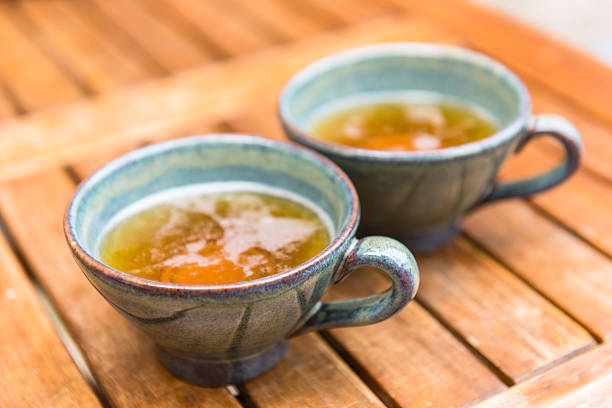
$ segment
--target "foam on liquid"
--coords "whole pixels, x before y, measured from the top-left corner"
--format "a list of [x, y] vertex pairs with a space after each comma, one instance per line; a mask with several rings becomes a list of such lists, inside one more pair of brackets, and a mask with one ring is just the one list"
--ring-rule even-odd
[[104, 231], [98, 244], [98, 252], [103, 262], [120, 271], [148, 279], [183, 284], [221, 284], [255, 279], [284, 271], [300, 264], [313, 257], [325, 248], [333, 235], [333, 226], [328, 216], [316, 205], [290, 192], [254, 183], [238, 182], [210, 183], [167, 190], [134, 203], [115, 216]]
[[492, 135], [497, 131], [498, 123], [490, 114], [483, 109], [430, 92], [381, 92], [360, 94], [335, 100], [318, 108], [307, 121], [307, 127], [314, 136], [336, 143], [365, 149], [382, 150], [431, 150], [455, 146], [479, 140]]

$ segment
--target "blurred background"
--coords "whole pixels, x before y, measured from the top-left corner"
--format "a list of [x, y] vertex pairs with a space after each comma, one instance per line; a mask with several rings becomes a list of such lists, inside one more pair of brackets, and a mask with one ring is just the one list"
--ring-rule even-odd
[[612, 1], [606, 0], [473, 0], [477, 3], [491, 7], [547, 32], [554, 37], [577, 47], [609, 65], [612, 65]]

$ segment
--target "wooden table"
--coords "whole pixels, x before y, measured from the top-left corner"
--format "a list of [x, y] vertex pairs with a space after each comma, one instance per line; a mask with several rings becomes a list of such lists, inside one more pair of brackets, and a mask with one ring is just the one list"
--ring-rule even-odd
[[[423, 407], [612, 406], [612, 198], [612, 70], [573, 49], [491, 11], [457, 0], [337, 0], [333, 1], [235, 0], [17, 0], [0, 2], [0, 212], [3, 234], [0, 238], [0, 376], [0, 407], [148, 407], [152, 406], [261, 407], [384, 406]], [[74, 264], [61, 232], [61, 216], [78, 182], [110, 158], [142, 144], [185, 135], [218, 131], [246, 132], [282, 139], [275, 113], [276, 96], [285, 81], [302, 66], [326, 54], [357, 45], [386, 41], [421, 41], [456, 44], [483, 52], [507, 64], [528, 84], [537, 112], [556, 112], [572, 120], [583, 133], [587, 153], [581, 169], [570, 181], [550, 192], [525, 200], [510, 200], [481, 209], [467, 219], [461, 236], [438, 254], [419, 258], [423, 280], [417, 300], [393, 318], [375, 326], [336, 330], [294, 338], [284, 361], [264, 376], [243, 385], [213, 389], [199, 388], [171, 377], [156, 360], [151, 342], [119, 316], [95, 291]], [[510, 179], [540, 170], [560, 158], [557, 147], [543, 141], [505, 164], [502, 176]], [[386, 286], [377, 275], [365, 273], [333, 289], [332, 297], [354, 296]]]

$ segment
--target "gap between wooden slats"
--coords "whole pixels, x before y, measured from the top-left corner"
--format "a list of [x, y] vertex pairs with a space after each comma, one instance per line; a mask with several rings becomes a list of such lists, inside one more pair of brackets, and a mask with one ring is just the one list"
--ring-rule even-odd
[[[58, 325], [62, 325], [53, 314], [52, 308], [48, 303], [45, 295], [30, 278], [27, 273], [20, 265], [5, 238], [4, 226], [0, 225], [3, 230], [0, 237], [0, 304], [2, 311], [0, 318], [0, 337], [3, 347], [3, 356], [0, 360], [0, 368], [3, 374], [3, 379], [0, 383], [0, 405], [5, 407], [44, 406], [99, 407], [100, 405], [92, 389], [97, 390], [94, 378], [85, 376], [81, 376], [60, 342], [58, 335], [66, 345], [66, 339]], [[101, 395], [102, 405], [107, 407]], [[74, 352], [69, 352], [74, 359]]]
[[546, 408], [554, 406], [556, 408], [578, 408], [603, 407], [612, 405], [612, 395], [610, 391], [612, 387], [612, 343], [607, 343], [574, 358], [564, 364], [501, 393], [494, 396], [475, 406], [477, 408], [504, 408], [508, 407], [523, 408]]
[[278, 33], [277, 36], [283, 40], [293, 40], [322, 31], [328, 28], [322, 18], [311, 18], [299, 12], [298, 7], [292, 7], [290, 2], [279, 0], [258, 0], [256, 3], [248, 0], [232, 0], [232, 3], [237, 7], [245, 8], [255, 18], [259, 19], [262, 23], [272, 27]]
[[[24, 276], [31, 284], [35, 294], [30, 297], [37, 297], [47, 316], [51, 321], [55, 330], [86, 383], [90, 386], [100, 402], [104, 406], [112, 406], [104, 391], [99, 385], [97, 380], [80, 348], [67, 328], [62, 317], [57, 311], [53, 301], [43, 289], [18, 250], [6, 228], [4, 221], [0, 219], [0, 228], [10, 244], [16, 258], [21, 265]], [[67, 396], [59, 392], [54, 396], [45, 395], [44, 390], [49, 387], [52, 382], [47, 380], [47, 384], [39, 386], [36, 393], [15, 388], [3, 394], [10, 395], [15, 392], [20, 392], [44, 398], [45, 403], [59, 403], [62, 398], [66, 397], [73, 401], [80, 401], [88, 407], [91, 403], [88, 399], [90, 394], [88, 390], [74, 389], [74, 385], [69, 385], [68, 390], [79, 395]], [[27, 40], [19, 34], [16, 27], [3, 26], [4, 34], [8, 28], [14, 39], [18, 39], [16, 47], [23, 46], [18, 56], [33, 59], [30, 63], [43, 72], [53, 66], [29, 44]], [[3, 94], [0, 100], [0, 120], [16, 114], [22, 114], [25, 110], [18, 98], [11, 90], [2, 83]], [[53, 347], [54, 341], [48, 337], [45, 341], [47, 355], [56, 355]], [[41, 367], [21, 367], [29, 370], [42, 371], [46, 374], [47, 369], [42, 362], [46, 359], [40, 358]], [[47, 338], [46, 328], [43, 324], [34, 336], [38, 338]], [[11, 372], [11, 379], [16, 377], [19, 368], [6, 369]], [[55, 95], [58, 101], [62, 100], [66, 94], [59, 91]], [[58, 368], [65, 371], [64, 367], [54, 367], [52, 377], [59, 374]], [[9, 58], [9, 62], [18, 66], [22, 65], [13, 59]], [[14, 327], [28, 327], [22, 323], [27, 320], [23, 320]], [[26, 101], [28, 108], [39, 106]], [[16, 296], [22, 297], [26, 294], [19, 290]], [[4, 268], [7, 273], [16, 268], [11, 267]], [[0, 15], [4, 18], [5, 12], [0, 9]], [[71, 375], [66, 372], [64, 377], [70, 379]], [[20, 82], [17, 89], [26, 84]], [[34, 310], [38, 310], [38, 306], [30, 306]], [[39, 101], [49, 102], [45, 97]], [[36, 322], [36, 318], [29, 319], [29, 321]], [[28, 381], [24, 380], [22, 385], [27, 385]], [[6, 251], [7, 257], [13, 257]], [[68, 399], [61, 404], [68, 404]], [[6, 349], [7, 354], [13, 352]], [[21, 398], [28, 399], [23, 394]], [[5, 35], [4, 40], [9, 42]], [[39, 61], [42, 66], [36, 65]], [[30, 286], [24, 283], [23, 287]], [[14, 351], [19, 354], [28, 354]], [[30, 344], [32, 350], [36, 349]], [[35, 360], [33, 364], [38, 364]]]
[[22, 113], [27, 110], [37, 109], [51, 104], [75, 99], [81, 95], [79, 87], [73, 83], [68, 75], [67, 75], [25, 35], [19, 21], [13, 18], [11, 11], [14, 6], [13, 3], [1, 2], [0, 7], [0, 36], [3, 45], [0, 49], [0, 77], [2, 77], [3, 86], [14, 101], [17, 112]]
[[[205, 37], [207, 42], [212, 44], [226, 55], [231, 56], [255, 50], [275, 41], [266, 34], [257, 30], [252, 25], [252, 21], [245, 19], [243, 14], [234, 15], [223, 2], [215, 3], [197, 0], [139, 0], [148, 3], [148, 7], [154, 7], [167, 13], [175, 20], [179, 20], [181, 25], [188, 25], [191, 33], [196, 33], [200, 37]], [[223, 21], [222, 30], [220, 25], [215, 22]]]
[[0, 130], [4, 136], [0, 141], [0, 180], [48, 167], [52, 167], [72, 158], [86, 155], [132, 140], [157, 137], [172, 128], [173, 124], [197, 119], [214, 118], [234, 112], [246, 100], [264, 92], [277, 92], [284, 78], [288, 78], [297, 68], [320, 56], [344, 48], [374, 41], [397, 38], [401, 33], [420, 28], [419, 24], [412, 25], [402, 18], [384, 17], [354, 27], [323, 33], [280, 47], [269, 47], [265, 50], [225, 62], [212, 64], [120, 90], [110, 91], [98, 97], [28, 115], [27, 120], [23, 120], [0, 124]]
[[[593, 344], [593, 340], [589, 333], [526, 286], [509, 272], [480, 253], [479, 249], [458, 238], [450, 247], [431, 257], [419, 257], [422, 270], [422, 284], [419, 294], [420, 301], [440, 319], [453, 326], [453, 330], [508, 383], [520, 381], [564, 360], [575, 353], [579, 353]], [[257, 104], [246, 108], [246, 115], [233, 122], [241, 132], [262, 134], [276, 138], [284, 138], [278, 124], [274, 122], [270, 101], [259, 100]], [[498, 324], [498, 316], [504, 316], [503, 323]], [[558, 342], [557, 338], [563, 338], [563, 342]], [[462, 299], [457, 303], [453, 303], [457, 299]]]
[[0, 121], [4, 119], [15, 115], [19, 113], [23, 113], [23, 108], [19, 104], [19, 103], [14, 96], [2, 81], [0, 79]]
[[[420, 323], [419, 327], [412, 329], [405, 327], [404, 320], [397, 320], [389, 329], [389, 333], [410, 333], [414, 330], [420, 333], [418, 338], [435, 338], [437, 347], [432, 350], [424, 349], [422, 339], [407, 343], [405, 334], [388, 343], [397, 350], [412, 353], [413, 357], [394, 367], [394, 373], [401, 373], [401, 379], [419, 375], [422, 371], [419, 367], [426, 365], [431, 368], [432, 377], [417, 389], [403, 389], [403, 384], [396, 375], [386, 378], [383, 386], [364, 368], [348, 357], [347, 361], [378, 396], [390, 406], [397, 406], [394, 395], [401, 401], [407, 402], [415, 398], [424, 402], [433, 401], [449, 406], [460, 406], [469, 401], [475, 401], [502, 389], [502, 385], [482, 365], [433, 319], [415, 305], [411, 308], [412, 312], [404, 313], [406, 319], [411, 322], [416, 318]], [[332, 405], [330, 400], [337, 393], [329, 377], [335, 378], [338, 368], [334, 369], [318, 356], [308, 363], [301, 362], [291, 354], [287, 357], [291, 364], [285, 364], [241, 388], [254, 401], [264, 406], [287, 403], [299, 405], [309, 401], [311, 406]], [[320, 384], [311, 377], [304, 377], [314, 388], [304, 388], [302, 381], [296, 379], [297, 373], [304, 373], [304, 363], [311, 367], [317, 367], [316, 373], [328, 373], [320, 377], [329, 379]], [[101, 160], [86, 159], [72, 164], [75, 173], [85, 176], [102, 164]], [[202, 133], [203, 125], [190, 126], [186, 124], [184, 128], [176, 131], [172, 135]], [[314, 342], [309, 348], [316, 350], [322, 347], [317, 345], [321, 340], [311, 339], [307, 344]], [[433, 390], [441, 390], [448, 389], [447, 393], [432, 398]], [[472, 367], [467, 378], [459, 381], [466, 374], [458, 374], [468, 366]], [[236, 130], [229, 124], [223, 124], [220, 129], [227, 132]], [[363, 346], [374, 350], [373, 355], [386, 355], [376, 350], [376, 346]], [[342, 372], [344, 365], [336, 358], [332, 359]], [[450, 355], [447, 359], [437, 357], [438, 353]], [[308, 394], [316, 395], [320, 399], [306, 398]], [[292, 393], [280, 391], [287, 388], [294, 389]], [[304, 345], [295, 347], [309, 349]], [[299, 358], [307, 358], [302, 353]], [[305, 340], [298, 340], [301, 345]]]
[[[99, 381], [113, 405], [130, 407], [147, 406], [163, 401], [177, 405], [193, 403], [204, 400], [211, 406], [238, 406], [236, 401], [225, 389], [209, 389], [190, 385], [173, 377], [163, 369], [156, 359], [153, 347], [144, 335], [117, 316], [116, 312], [96, 291], [77, 268], [63, 237], [62, 220], [63, 211], [75, 188], [74, 184], [62, 170], [56, 170], [0, 186], [0, 209], [10, 232], [33, 273], [38, 278], [46, 292], [53, 298], [58, 311], [62, 314], [70, 331], [77, 340]], [[40, 209], [41, 201], [46, 204]]]
[[132, 38], [167, 72], [178, 70], [209, 61], [215, 57], [199, 44], [191, 39], [178, 33], [165, 23], [164, 19], [151, 12], [138, 1], [102, 0], [86, 0], [96, 7], [91, 8], [92, 13], [99, 14], [104, 14]]
[[[561, 251], [559, 263], [563, 265], [572, 265], [567, 273], [577, 291], [582, 293], [582, 298], [590, 300], [589, 304], [599, 303], [598, 307], [585, 307], [580, 310], [575, 309], [580, 306], [574, 303], [569, 310], [568, 305], [574, 296], [562, 291], [567, 298], [560, 294], [552, 294], [560, 288], [549, 289], [542, 287], [548, 283], [544, 282], [537, 289], [561, 306], [571, 315], [579, 319], [599, 339], [609, 338], [612, 328], [607, 322], [612, 318], [604, 311], [609, 310], [605, 295], [611, 288], [605, 283], [610, 280], [604, 278], [611, 269], [610, 261], [611, 247], [612, 216], [608, 209], [612, 203], [611, 184], [601, 178], [602, 172], [610, 169], [607, 146], [611, 131], [609, 126], [602, 123], [589, 112], [579, 108], [574, 102], [556, 97], [540, 85], [530, 79], [527, 83], [533, 91], [535, 107], [566, 115], [582, 128], [586, 128], [584, 134], [587, 145], [585, 168], [563, 185], [549, 192], [538, 195], [530, 200], [533, 206], [562, 229], [568, 228], [577, 239], [569, 238], [566, 233], [553, 229], [569, 244], [575, 245], [580, 251]], [[550, 147], [534, 144], [517, 156], [516, 161], [523, 165], [512, 166], [513, 159], [509, 159], [509, 167], [533, 170], [538, 164], [545, 163], [549, 166], [553, 164], [554, 152], [550, 152]], [[527, 274], [526, 265], [519, 264], [520, 253], [516, 253], [512, 256], [500, 256], [503, 247], [498, 246], [492, 252], [514, 270], [521, 271], [520, 275], [529, 282], [534, 282]], [[546, 257], [546, 251], [533, 249], [542, 248], [532, 241], [528, 243], [517, 240], [515, 244], [520, 243], [524, 251], [537, 252], [537, 256]], [[585, 270], [591, 273], [594, 280], [587, 289], [581, 277]], [[498, 225], [500, 219], [506, 219], [500, 210], [497, 217], [491, 217], [492, 225]], [[603, 253], [604, 257], [580, 244], [580, 240], [587, 243]], [[481, 240], [484, 248], [492, 249], [485, 235]], [[590, 267], [581, 266], [583, 257], [589, 259]], [[591, 288], [598, 294], [594, 300], [589, 294]], [[539, 224], [548, 225], [538, 216]], [[521, 160], [521, 157], [531, 157], [531, 160]], [[545, 242], [545, 236], [541, 235], [540, 242]], [[588, 145], [593, 145], [594, 149], [589, 149]], [[591, 161], [590, 155], [597, 157]], [[605, 177], [610, 177], [608, 170]]]
[[95, 92], [100, 92], [116, 86], [163, 73], [147, 55], [143, 53], [121, 32], [106, 21], [88, 13], [87, 4], [63, 0], [23, 0], [17, 3], [17, 9], [30, 25], [38, 37], [47, 39], [43, 44], [54, 48], [50, 53], [60, 55], [64, 65], [73, 67], [74, 75], [79, 75], [79, 81], [87, 84], [89, 88]]

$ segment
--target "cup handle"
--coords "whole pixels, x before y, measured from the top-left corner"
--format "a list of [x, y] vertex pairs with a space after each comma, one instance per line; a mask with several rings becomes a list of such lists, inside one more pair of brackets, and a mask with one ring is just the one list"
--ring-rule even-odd
[[559, 184], [572, 175], [578, 167], [583, 153], [583, 143], [579, 132], [570, 122], [563, 117], [551, 114], [541, 114], [533, 117], [531, 127], [516, 147], [515, 154], [520, 152], [528, 142], [537, 137], [546, 135], [551, 136], [561, 143], [566, 153], [564, 160], [554, 168], [542, 174], [523, 180], [504, 183], [495, 183], [491, 190], [477, 206], [493, 201], [507, 198], [528, 196], [551, 188]]
[[391, 238], [378, 236], [371, 236], [359, 240], [354, 239], [346, 257], [344, 264], [334, 284], [342, 280], [358, 267], [367, 266], [377, 268], [391, 280], [392, 287], [382, 292], [374, 295], [349, 300], [329, 302], [318, 302], [306, 317], [305, 322], [290, 335], [292, 336], [306, 333], [311, 331], [342, 327], [369, 325], [386, 319], [393, 315], [414, 298], [419, 284], [419, 276], [418, 267], [412, 254], [403, 244]]

